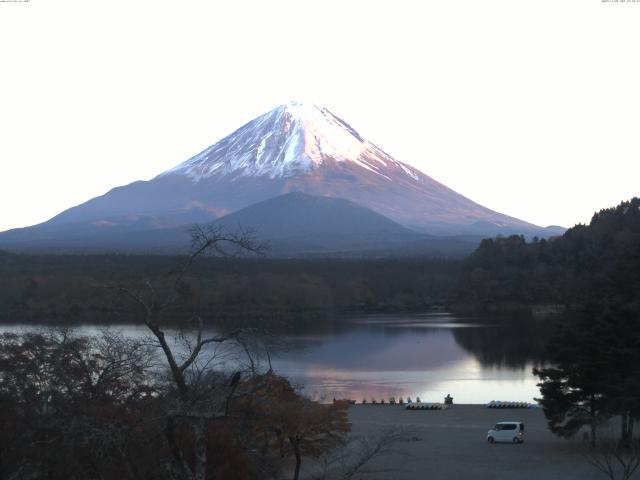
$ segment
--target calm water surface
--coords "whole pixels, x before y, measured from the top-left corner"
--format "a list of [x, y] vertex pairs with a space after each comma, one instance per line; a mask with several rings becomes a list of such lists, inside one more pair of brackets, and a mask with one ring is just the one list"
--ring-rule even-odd
[[[272, 363], [275, 371], [288, 377], [311, 397], [321, 401], [330, 401], [334, 398], [350, 398], [358, 401], [396, 397], [419, 397], [423, 401], [441, 401], [448, 392], [460, 403], [483, 403], [493, 400], [531, 401], [540, 395], [531, 369], [542, 361], [543, 342], [542, 323], [532, 320], [473, 318], [444, 314], [427, 314], [414, 316], [375, 316], [357, 317], [328, 325], [315, 325], [312, 332], [306, 331], [282, 334], [288, 348], [273, 354]], [[138, 325], [120, 325], [113, 328], [133, 337], [146, 336], [145, 328]], [[3, 325], [0, 331], [24, 331], [35, 327], [22, 325]], [[93, 334], [102, 327], [84, 326], [78, 329], [81, 334]], [[220, 348], [216, 353], [222, 366], [229, 361]], [[215, 350], [209, 350], [208, 355], [213, 355]]]

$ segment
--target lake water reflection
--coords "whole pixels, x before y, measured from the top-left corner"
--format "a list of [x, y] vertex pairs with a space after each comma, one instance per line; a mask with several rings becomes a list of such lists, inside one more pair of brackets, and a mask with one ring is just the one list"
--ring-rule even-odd
[[347, 397], [358, 401], [404, 396], [419, 397], [424, 401], [441, 401], [448, 392], [460, 403], [484, 403], [494, 399], [528, 401], [540, 395], [531, 369], [542, 361], [543, 341], [543, 329], [539, 322], [504, 320], [498, 322], [480, 318], [473, 319], [444, 314], [413, 316], [380, 316], [351, 319], [345, 328], [340, 331], [316, 335], [305, 339], [291, 337], [289, 341], [300, 343], [300, 348], [294, 349], [274, 362], [275, 368], [302, 386], [311, 397], [324, 401]]
[[[424, 401], [440, 401], [449, 392], [457, 403], [483, 403], [493, 400], [533, 401], [539, 392], [531, 369], [542, 361], [543, 341], [543, 326], [539, 321], [528, 320], [463, 317], [449, 314], [426, 314], [413, 316], [368, 316], [351, 318], [337, 323], [315, 324], [312, 332], [301, 331], [282, 333], [288, 344], [287, 349], [276, 354], [272, 360], [274, 369], [302, 388], [306, 394], [317, 400], [330, 401], [334, 398], [350, 398], [359, 401], [395, 397], [419, 397]], [[143, 327], [131, 325], [114, 327], [128, 335], [139, 336], [147, 334]], [[25, 330], [25, 325], [0, 326], [3, 331]], [[91, 333], [99, 327], [83, 326], [80, 333]]]

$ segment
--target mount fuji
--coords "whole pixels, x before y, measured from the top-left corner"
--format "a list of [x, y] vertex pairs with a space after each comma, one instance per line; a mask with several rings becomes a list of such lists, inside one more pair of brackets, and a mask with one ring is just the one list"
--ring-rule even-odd
[[[325, 247], [331, 245], [331, 236], [379, 237], [382, 244], [399, 246], [398, 237], [413, 242], [433, 236], [490, 236], [515, 233], [545, 237], [564, 231], [559, 227], [544, 228], [488, 209], [457, 193], [408, 164], [395, 159], [362, 136], [346, 122], [323, 107], [291, 102], [258, 117], [188, 160], [148, 181], [139, 181], [117, 188], [61, 213], [41, 225], [0, 233], [0, 247], [16, 249], [93, 250], [110, 249], [121, 250], [172, 247], [185, 242], [184, 228], [194, 223], [216, 221], [228, 225], [224, 217], [231, 214], [249, 223], [241, 227], [254, 228], [249, 215], [239, 214], [242, 209], [294, 192], [299, 192], [302, 196], [287, 196], [287, 201], [266, 203], [258, 211], [271, 208], [269, 219], [290, 214], [290, 210], [277, 210], [297, 200], [303, 210], [307, 206], [325, 202], [317, 229], [330, 218], [348, 211], [353, 219], [341, 223], [343, 231], [326, 235]], [[358, 231], [358, 216], [377, 219], [381, 230]], [[295, 222], [288, 222], [285, 231], [279, 230], [280, 237], [300, 238]], [[263, 231], [276, 231], [262, 222]], [[306, 215], [298, 208], [296, 215], [301, 219]], [[318, 197], [318, 201], [309, 203], [309, 197]]]

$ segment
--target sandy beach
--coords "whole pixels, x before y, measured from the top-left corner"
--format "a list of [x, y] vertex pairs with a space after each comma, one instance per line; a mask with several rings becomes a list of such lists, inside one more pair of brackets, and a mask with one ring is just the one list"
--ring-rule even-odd
[[[349, 414], [354, 433], [368, 436], [377, 435], [388, 427], [397, 426], [412, 428], [411, 439], [396, 446], [398, 452], [377, 460], [373, 465], [374, 470], [380, 469], [391, 470], [384, 472], [372, 472], [365, 478], [378, 479], [466, 479], [491, 480], [505, 479], [532, 480], [552, 479], [575, 480], [599, 479], [604, 477], [585, 461], [583, 454], [587, 448], [580, 439], [564, 440], [549, 432], [543, 412], [540, 408], [522, 409], [489, 409], [481, 405], [456, 405], [446, 410], [430, 410], [410, 411], [399, 405], [355, 405], [350, 408]], [[489, 444], [486, 440], [486, 431], [498, 421], [520, 421], [526, 424], [526, 441], [522, 444]]]

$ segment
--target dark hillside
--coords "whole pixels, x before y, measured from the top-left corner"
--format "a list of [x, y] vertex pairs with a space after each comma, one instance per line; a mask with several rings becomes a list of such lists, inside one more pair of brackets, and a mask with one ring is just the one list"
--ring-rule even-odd
[[634, 198], [615, 207], [602, 210], [594, 215], [589, 225], [576, 225], [560, 237], [526, 242], [522, 236], [501, 237], [483, 240], [479, 247], [465, 262], [465, 273], [464, 294], [468, 300], [479, 303], [502, 302], [578, 304], [595, 301], [609, 303], [640, 303], [640, 198]]

